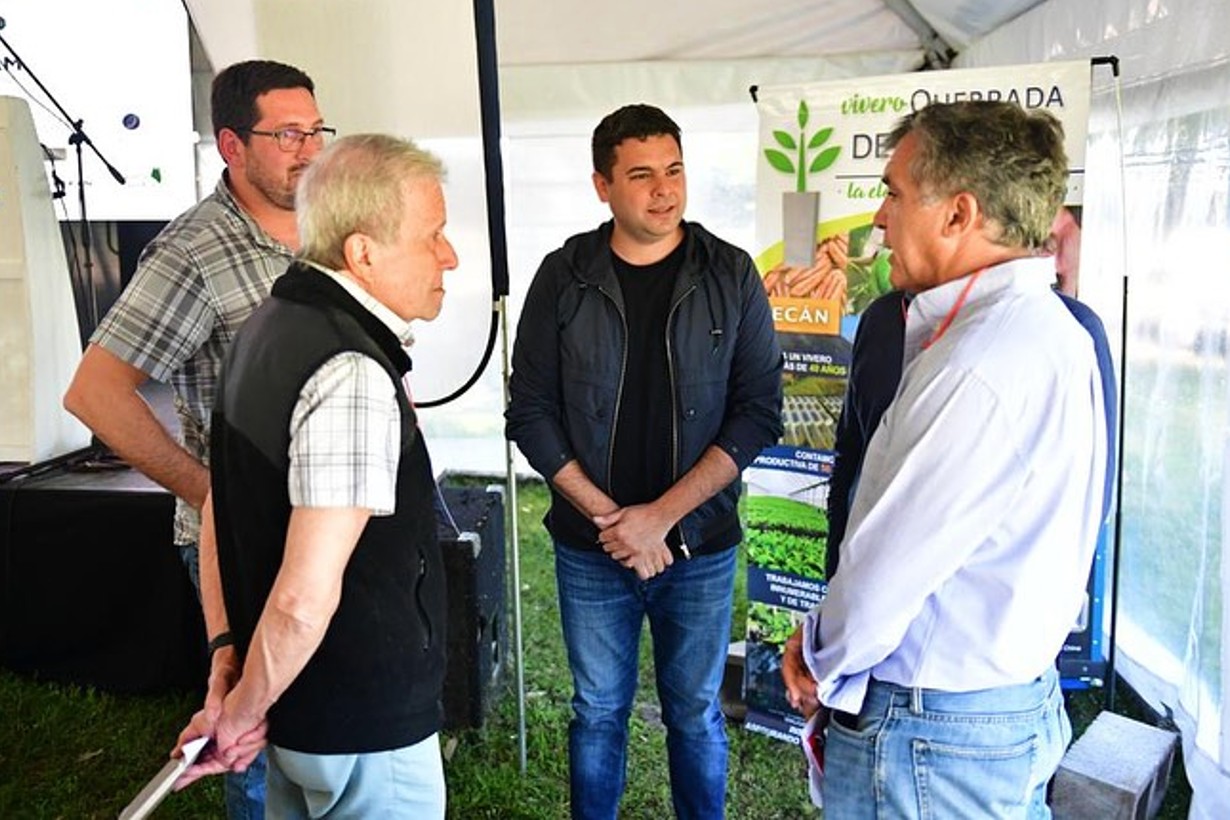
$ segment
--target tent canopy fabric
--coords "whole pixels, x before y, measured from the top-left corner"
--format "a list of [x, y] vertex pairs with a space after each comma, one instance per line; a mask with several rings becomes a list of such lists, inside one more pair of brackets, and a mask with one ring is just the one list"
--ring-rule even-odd
[[[663, 3], [658, 0], [626, 0], [620, 3], [560, 3], [549, 0], [501, 0], [496, 9], [501, 64], [515, 66], [661, 61], [811, 57], [923, 48], [927, 38], [913, 27], [921, 22], [958, 52], [981, 37], [1039, 4], [1041, 0], [829, 0], [784, 0], [768, 5], [735, 0], [708, 0], [701, 9], [690, 4]], [[288, 9], [285, 0], [231, 0], [225, 3], [190, 0], [186, 2], [215, 68], [252, 56], [260, 45], [265, 22], [277, 18], [290, 27], [304, 14], [276, 14]], [[356, 19], [380, 15], [388, 0], [363, 0], [344, 4], [346, 16]], [[440, 16], [472, 16], [468, 2], [433, 6], [430, 29], [436, 29]]]
[[630, 0], [616, 4], [562, 4], [539, 0], [506, 0], [497, 7], [501, 61], [509, 66], [697, 60], [812, 57], [924, 48], [928, 37], [913, 26], [928, 29], [957, 51], [1036, 4], [1040, 0], [966, 0], [957, 4], [940, 0], [895, 0], [830, 0], [822, 4], [807, 0], [781, 0], [770, 5], [734, 0], [709, 0], [700, 12], [692, 4], [665, 4], [655, 0]]
[[[558, 3], [547, 0], [499, 0], [495, 12], [504, 115], [513, 121], [571, 109], [586, 117], [610, 102], [591, 82], [595, 76], [618, 77], [622, 99], [651, 97], [666, 106], [687, 98], [709, 104], [730, 103], [744, 97], [749, 84], [906, 71], [933, 64], [1040, 4], [1041, 0], [889, 0], [782, 0], [773, 4], [748, 3], [743, 0], [710, 0], [701, 7], [655, 0], [630, 0], [620, 3]], [[279, 59], [305, 68], [318, 83], [320, 101], [334, 123], [347, 131], [376, 130], [440, 136], [457, 136], [478, 133], [477, 111], [471, 104], [477, 83], [473, 42], [473, 6], [466, 2], [435, 4], [427, 17], [424, 4], [392, 0], [364, 0], [314, 4], [309, 14], [297, 0], [184, 0], [213, 68], [256, 57]], [[646, 66], [667, 71], [667, 79], [645, 77]]]

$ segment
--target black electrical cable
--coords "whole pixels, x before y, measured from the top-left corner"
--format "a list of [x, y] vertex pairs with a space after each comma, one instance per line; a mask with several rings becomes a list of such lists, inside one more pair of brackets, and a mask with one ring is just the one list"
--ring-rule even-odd
[[485, 350], [479, 364], [465, 383], [451, 394], [438, 399], [415, 403], [416, 408], [430, 409], [446, 404], [458, 398], [466, 392], [474, 385], [484, 372], [490, 360], [493, 351], [496, 338], [499, 320], [499, 308], [492, 308], [488, 337]]
[[486, 348], [478, 366], [466, 382], [454, 392], [442, 398], [415, 404], [420, 408], [432, 408], [451, 402], [465, 393], [475, 384], [487, 367], [494, 349], [500, 314], [499, 300], [509, 294], [509, 277], [505, 223], [502, 158], [500, 150], [500, 125], [498, 67], [495, 32], [494, 7], [492, 0], [474, 0], [474, 7], [477, 50], [480, 114], [484, 160], [488, 230], [491, 253], [492, 291], [493, 305]]

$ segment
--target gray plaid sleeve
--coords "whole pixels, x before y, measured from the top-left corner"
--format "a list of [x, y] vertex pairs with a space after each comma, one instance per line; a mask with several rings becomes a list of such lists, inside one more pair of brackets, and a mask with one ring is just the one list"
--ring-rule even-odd
[[165, 244], [156, 244], [144, 255], [134, 277], [93, 334], [91, 341], [155, 379], [164, 381], [206, 343], [213, 329], [215, 314], [198, 267], [182, 248]]

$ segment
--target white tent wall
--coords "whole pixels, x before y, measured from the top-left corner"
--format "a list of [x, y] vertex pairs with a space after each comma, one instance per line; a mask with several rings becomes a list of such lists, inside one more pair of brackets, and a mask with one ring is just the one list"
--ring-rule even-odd
[[501, 69], [502, 118], [508, 123], [541, 123], [583, 117], [591, 129], [604, 114], [631, 100], [653, 99], [665, 109], [732, 105], [748, 107], [751, 102], [748, 89], [753, 85], [773, 85], [910, 71], [923, 65], [923, 52], [917, 48], [861, 54], [834, 55], [830, 57], [717, 60], [674, 60], [589, 64], [562, 67], [558, 65], [509, 66]]
[[1052, 0], [968, 47], [956, 62], [965, 67], [1114, 55], [1122, 62], [1122, 130], [1110, 70], [1097, 68], [1087, 167], [1081, 297], [1091, 301], [1118, 336], [1124, 275], [1128, 283], [1126, 363], [1119, 362], [1126, 394], [1117, 668], [1162, 713], [1172, 713], [1183, 734], [1185, 765], [1193, 787], [1192, 818], [1230, 818], [1230, 648], [1230, 608], [1225, 606], [1230, 570], [1223, 548], [1230, 540], [1230, 389], [1227, 335], [1230, 324], [1230, 283], [1225, 264], [1230, 252], [1230, 4], [1217, 0]]
[[[188, 19], [181, 4], [128, 0], [100, 3], [89, 0], [49, 0], [42, 2], [0, 3], [1, 36], [25, 64], [19, 64], [6, 48], [0, 47], [5, 70], [0, 73], [0, 93], [28, 101], [40, 142], [59, 159], [56, 167], [66, 186], [66, 194], [55, 207], [62, 220], [79, 220], [81, 190], [69, 117], [79, 121], [91, 144], [126, 180], [126, 185], [114, 180], [90, 146], [83, 146], [83, 169], [88, 216], [92, 221], [168, 219], [195, 202], [192, 119], [188, 42]], [[39, 84], [64, 108], [61, 113]], [[141, 27], [129, 24], [139, 18]]]
[[[461, 267], [445, 276], [447, 295], [442, 313], [434, 322], [417, 324], [413, 376], [416, 401], [430, 401], [457, 389], [481, 361], [491, 309], [490, 262], [479, 115], [477, 63], [472, 5], [468, 2], [428, 4], [398, 0], [352, 0], [311, 4], [310, 12], [296, 0], [188, 0], [187, 5], [214, 68], [257, 57], [284, 61], [304, 69], [314, 80], [319, 107], [330, 125], [347, 134], [377, 130], [411, 137], [443, 158], [447, 171], [448, 234], [457, 249]], [[423, 410], [419, 415], [432, 443], [435, 469], [504, 471], [500, 368], [490, 365], [478, 383], [463, 398], [437, 409]]]
[[[750, 3], [745, 0], [708, 0], [703, 4], [661, 2], [657, 0], [623, 0], [617, 3], [561, 3], [550, 0], [500, 0], [496, 4], [502, 63], [512, 66], [549, 65], [566, 66], [637, 62], [738, 60], [748, 58], [802, 58], [918, 48], [918, 36], [889, 3], [878, 0], [777, 0], [773, 3]], [[985, 6], [1028, 7], [1038, 0], [998, 0]], [[998, 17], [999, 22], [1014, 16], [1010, 13]]]

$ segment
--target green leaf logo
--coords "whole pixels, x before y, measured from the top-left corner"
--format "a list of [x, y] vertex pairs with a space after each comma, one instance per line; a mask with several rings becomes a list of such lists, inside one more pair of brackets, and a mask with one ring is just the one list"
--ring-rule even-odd
[[773, 136], [780, 145], [785, 148], [791, 150], [797, 149], [797, 143], [793, 136], [787, 132], [778, 130], [773, 132]]
[[782, 130], [773, 130], [772, 135], [777, 145], [785, 151], [766, 147], [764, 154], [771, 167], [780, 172], [796, 176], [796, 191], [803, 192], [807, 190], [807, 176], [821, 172], [832, 166], [841, 153], [840, 146], [831, 146], [819, 152], [808, 162], [808, 154], [821, 148], [833, 135], [833, 127], [825, 127], [816, 131], [809, 139], [806, 135], [806, 127], [810, 119], [810, 112], [805, 100], [800, 100], [796, 115], [799, 131], [797, 139], [792, 133]]
[[790, 158], [785, 154], [779, 151], [771, 149], [766, 149], [765, 154], [768, 161], [772, 167], [781, 172], [789, 174], [793, 174], [795, 170], [794, 166]]
[[815, 133], [808, 143], [808, 148], [813, 150], [817, 148], [827, 141], [831, 137], [833, 129], [829, 127], [820, 130]]
[[809, 169], [809, 173], [818, 173], [827, 169], [835, 162], [840, 153], [840, 147], [834, 146], [823, 151], [815, 157]]

